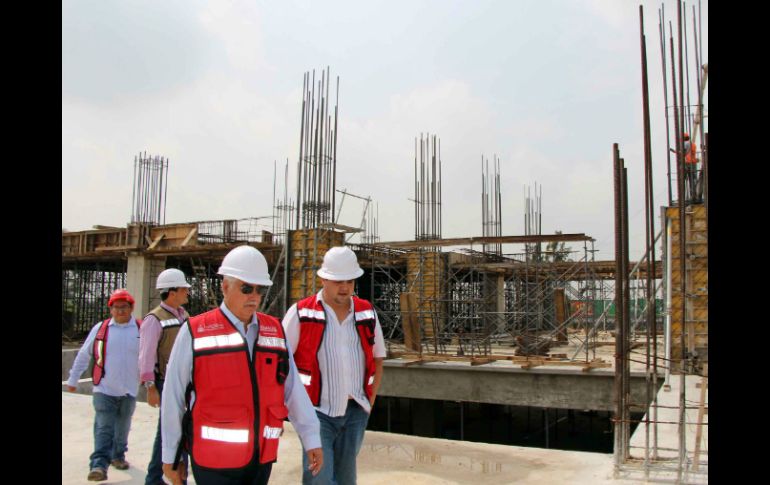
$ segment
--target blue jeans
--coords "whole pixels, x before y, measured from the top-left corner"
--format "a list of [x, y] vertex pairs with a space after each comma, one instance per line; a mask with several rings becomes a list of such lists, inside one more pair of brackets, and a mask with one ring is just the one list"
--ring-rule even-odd
[[351, 399], [348, 403], [344, 416], [336, 417], [330, 417], [320, 412], [315, 411], [319, 419], [324, 463], [319, 475], [313, 477], [308, 469], [309, 463], [304, 448], [303, 451], [303, 485], [326, 485], [330, 484], [349, 485], [355, 485], [357, 473], [356, 468], [356, 458], [362, 444], [365, 430], [368, 423], [369, 415], [358, 403]]
[[125, 453], [128, 449], [127, 444], [130, 427], [131, 419], [135, 409], [136, 399], [128, 394], [124, 396], [110, 396], [96, 391], [93, 395], [93, 405], [95, 410], [94, 433], [95, 450], [90, 457], [90, 468], [101, 468], [106, 471], [111, 461], [117, 459], [125, 459]]

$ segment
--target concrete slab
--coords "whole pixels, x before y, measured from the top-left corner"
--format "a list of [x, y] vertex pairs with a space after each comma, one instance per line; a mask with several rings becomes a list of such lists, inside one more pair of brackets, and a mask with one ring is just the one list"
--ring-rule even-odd
[[[612, 484], [637, 484], [640, 480], [612, 480], [612, 455], [606, 454], [528, 448], [427, 438], [368, 431], [358, 460], [360, 484], [453, 484], [472, 483], [476, 485], [512, 483], [538, 485], [546, 483], [567, 483], [577, 485]], [[62, 392], [62, 485], [85, 484], [88, 471], [88, 457], [93, 449], [93, 411], [91, 395]], [[142, 485], [157, 424], [158, 410], [140, 402], [137, 406], [132, 422], [127, 459], [133, 466], [125, 472], [109, 468], [107, 484]], [[279, 460], [274, 466], [270, 482], [278, 485], [299, 483], [301, 472], [301, 445], [293, 427], [288, 423], [280, 443]], [[194, 477], [187, 483], [195, 484]]]

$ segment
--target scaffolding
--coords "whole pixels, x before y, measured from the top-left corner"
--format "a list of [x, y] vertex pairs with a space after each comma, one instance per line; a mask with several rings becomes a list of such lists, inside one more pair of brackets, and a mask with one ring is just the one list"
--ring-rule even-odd
[[115, 289], [126, 287], [126, 261], [102, 261], [93, 263], [84, 263], [76, 262], [69, 264], [63, 263], [62, 272], [62, 340], [69, 342], [76, 341], [90, 331], [94, 324], [111, 316], [107, 304], [110, 295]]

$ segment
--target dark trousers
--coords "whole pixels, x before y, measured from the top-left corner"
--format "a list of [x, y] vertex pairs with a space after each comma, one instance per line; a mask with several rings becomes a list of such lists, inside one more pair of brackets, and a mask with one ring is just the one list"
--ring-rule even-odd
[[[153, 446], [151, 457], [147, 469], [147, 473], [145, 481], [145, 485], [157, 485], [166, 484], [163, 480], [162, 459], [161, 426], [161, 419], [159, 414], [157, 430]], [[164, 380], [156, 379], [155, 381], [155, 385], [159, 394], [162, 394]], [[187, 464], [187, 454], [183, 452], [181, 461]], [[186, 485], [186, 480], [182, 482]]]
[[201, 485], [267, 485], [271, 473], [272, 463], [263, 465], [259, 464], [251, 464], [243, 470], [238, 472], [224, 471], [220, 472], [200, 469], [193, 462], [192, 469], [196, 484]]

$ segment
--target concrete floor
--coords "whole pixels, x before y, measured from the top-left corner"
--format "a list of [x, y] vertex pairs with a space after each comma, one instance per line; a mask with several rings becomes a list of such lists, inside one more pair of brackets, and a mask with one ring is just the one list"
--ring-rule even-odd
[[[571, 484], [580, 485], [645, 483], [639, 480], [612, 479], [612, 455], [605, 454], [541, 449], [435, 439], [368, 431], [358, 458], [359, 484], [460, 484], [471, 483], [475, 485], [508, 483], [540, 485], [547, 484]], [[91, 395], [62, 392], [62, 485], [87, 484], [88, 460], [93, 444], [93, 411]], [[107, 484], [143, 484], [157, 422], [158, 410], [138, 401], [132, 422], [127, 459], [132, 465], [126, 472], [109, 468]], [[295, 484], [300, 482], [301, 446], [292, 426], [288, 423], [280, 443], [279, 460], [274, 466], [270, 482], [274, 484]], [[194, 478], [187, 483], [195, 484]]]

